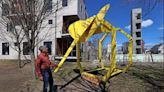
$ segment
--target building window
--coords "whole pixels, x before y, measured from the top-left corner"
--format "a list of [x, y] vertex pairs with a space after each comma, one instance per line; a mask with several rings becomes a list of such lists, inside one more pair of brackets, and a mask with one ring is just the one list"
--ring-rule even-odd
[[68, 0], [62, 0], [62, 6], [65, 7], [68, 5]]
[[141, 32], [136, 32], [136, 37], [141, 37]]
[[52, 10], [52, 0], [44, 0], [44, 6], [46, 10], [47, 11], [51, 12]]
[[2, 55], [9, 55], [9, 43], [2, 43]]
[[136, 23], [136, 29], [141, 29], [141, 23]]
[[11, 23], [7, 23], [7, 31], [9, 32], [13, 32], [15, 28]]
[[18, 43], [16, 42], [15, 41], [14, 46], [18, 46]]
[[136, 40], [136, 44], [139, 45], [141, 45], [141, 40]]
[[136, 48], [136, 54], [141, 54], [141, 48]]
[[47, 41], [49, 42], [44, 42], [44, 44], [48, 49], [48, 54], [51, 55], [52, 53], [52, 41]]
[[[70, 36], [65, 36], [61, 38], [57, 38], [56, 49], [56, 56], [64, 56], [65, 53], [73, 41], [73, 38]], [[76, 55], [76, 46], [75, 46], [69, 55], [70, 56], [75, 57]]]
[[136, 17], [137, 19], [141, 19], [141, 13], [138, 13]]
[[2, 4], [2, 16], [5, 16], [9, 14], [9, 9], [8, 11], [9, 8], [7, 4]]
[[68, 29], [69, 25], [78, 20], [79, 20], [78, 16], [74, 15], [69, 15], [71, 16], [63, 16], [63, 23], [62, 32], [63, 34], [67, 34], [68, 33]]
[[53, 22], [54, 21], [50, 20], [49, 19], [48, 24], [53, 24]]
[[30, 55], [30, 45], [29, 47], [28, 42], [23, 42], [23, 55]]

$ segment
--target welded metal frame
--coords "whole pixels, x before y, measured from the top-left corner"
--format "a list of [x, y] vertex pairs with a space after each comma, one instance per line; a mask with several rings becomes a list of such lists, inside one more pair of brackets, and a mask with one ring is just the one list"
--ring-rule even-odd
[[[71, 36], [74, 40], [66, 52], [64, 56], [58, 65], [58, 66], [54, 71], [56, 73], [63, 64], [74, 47], [76, 44], [77, 56], [77, 64], [80, 70], [80, 74], [83, 75], [81, 76], [87, 79], [87, 77], [93, 78], [95, 84], [97, 84], [102, 81], [106, 83], [109, 79], [110, 77], [120, 73], [122, 72], [126, 72], [132, 63], [132, 59], [133, 43], [133, 38], [128, 34], [126, 32], [119, 28], [116, 28], [109, 23], [108, 21], [104, 20], [104, 17], [109, 7], [109, 5], [107, 5], [103, 7], [97, 15], [89, 18], [85, 20], [80, 20], [76, 22], [71, 24], [69, 27], [69, 32]], [[98, 51], [98, 56], [100, 67], [101, 68], [94, 69], [98, 71], [101, 70], [105, 70], [108, 72], [103, 76], [98, 76], [90, 73], [86, 71], [84, 71], [80, 62], [80, 42], [85, 42], [89, 38], [95, 34], [99, 34], [97, 33], [104, 33], [104, 34], [100, 40], [99, 42]], [[117, 69], [116, 64], [116, 35], [117, 31], [118, 31], [125, 35], [129, 40], [129, 63], [122, 69]], [[107, 35], [110, 31], [111, 35], [111, 51], [112, 49], [110, 64], [111, 65], [106, 65], [111, 67], [105, 67], [103, 62], [102, 61], [102, 43], [107, 36]]]

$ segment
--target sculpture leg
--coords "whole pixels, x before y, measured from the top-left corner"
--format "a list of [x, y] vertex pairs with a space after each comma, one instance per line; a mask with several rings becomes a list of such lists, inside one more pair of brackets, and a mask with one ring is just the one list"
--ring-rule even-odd
[[129, 56], [129, 64], [125, 67], [123, 71], [126, 72], [132, 64], [132, 60], [133, 52], [133, 38], [128, 34], [124, 31], [120, 29], [117, 30], [119, 31], [126, 36], [129, 40], [129, 45], [128, 49], [129, 53], [128, 52]]
[[98, 53], [99, 65], [102, 67], [100, 68], [104, 68], [104, 63], [102, 61], [102, 43], [106, 37], [108, 33], [105, 33], [101, 39], [99, 40], [98, 49]]
[[78, 41], [76, 46], [77, 56], [77, 65], [78, 65], [80, 69], [80, 73], [84, 72], [83, 71], [82, 67], [80, 63], [80, 42]]
[[111, 53], [112, 51], [111, 58], [110, 67], [107, 72], [105, 76], [104, 75], [102, 80], [105, 82], [107, 81], [116, 67], [116, 30], [113, 29], [112, 31], [112, 35], [111, 46], [112, 47], [111, 51], [112, 49]]
[[78, 41], [79, 39], [78, 40], [74, 40], [70, 46], [62, 59], [58, 65], [55, 69], [54, 72], [56, 73], [63, 64], [67, 58], [68, 56], [71, 52]]

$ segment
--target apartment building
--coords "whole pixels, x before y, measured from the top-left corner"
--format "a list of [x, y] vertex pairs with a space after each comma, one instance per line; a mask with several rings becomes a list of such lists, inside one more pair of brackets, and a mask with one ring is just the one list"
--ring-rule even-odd
[[[48, 2], [48, 8], [49, 12], [56, 10], [57, 12], [52, 13], [52, 14], [45, 18], [41, 26], [41, 32], [38, 36], [38, 43], [35, 49], [35, 54], [37, 55], [39, 52], [38, 47], [41, 45], [46, 45], [48, 48], [48, 52], [50, 55], [51, 59], [61, 59], [64, 55], [66, 51], [72, 42], [73, 40], [69, 34], [68, 30], [67, 30], [70, 24], [80, 19], [85, 19], [87, 18], [87, 14], [86, 10], [85, 1], [83, 0], [43, 0], [43, 2]], [[18, 53], [15, 49], [15, 47], [17, 44], [11, 38], [6, 36], [5, 34], [0, 37], [0, 59], [17, 59]], [[21, 57], [22, 59], [29, 58], [29, 53], [28, 44], [26, 39], [23, 39], [23, 43], [21, 45], [22, 50], [21, 55]], [[14, 16], [13, 12], [9, 13], [9, 12], [5, 10], [5, 4], [1, 4], [2, 8], [0, 10], [0, 16], [3, 17], [11, 15]], [[11, 32], [12, 31], [12, 27], [8, 24], [4, 27], [1, 27], [2, 25], [1, 26], [0, 24], [0, 29], [7, 32]], [[75, 47], [69, 56], [68, 59], [76, 59], [76, 49]], [[3, 36], [5, 36], [5, 38], [10, 38], [7, 40], [3, 39]], [[19, 24], [16, 26], [15, 27], [19, 29]], [[15, 0], [17, 1], [19, 0]]]
[[131, 34], [134, 40], [133, 47], [134, 45], [133, 52], [135, 54], [142, 54], [143, 52], [143, 47], [144, 49], [143, 45], [144, 43], [142, 39], [142, 31], [141, 33], [142, 27], [141, 29], [142, 18], [141, 14], [142, 12], [141, 8], [135, 8], [137, 9], [132, 9], [131, 16]]

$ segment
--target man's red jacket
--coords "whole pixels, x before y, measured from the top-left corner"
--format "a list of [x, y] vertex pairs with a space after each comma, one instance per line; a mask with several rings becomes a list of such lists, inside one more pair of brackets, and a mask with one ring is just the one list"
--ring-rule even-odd
[[58, 65], [51, 63], [53, 62], [50, 62], [48, 54], [44, 53], [40, 53], [37, 57], [37, 59], [35, 61], [36, 73], [39, 78], [42, 77], [41, 70], [48, 69], [51, 67], [55, 67]]

